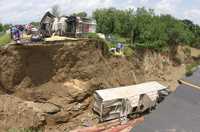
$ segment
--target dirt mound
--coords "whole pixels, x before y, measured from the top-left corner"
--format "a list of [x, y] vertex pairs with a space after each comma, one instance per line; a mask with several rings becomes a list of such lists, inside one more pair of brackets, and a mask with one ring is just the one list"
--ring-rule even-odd
[[6, 95], [1, 95], [0, 98], [0, 130], [6, 130], [14, 128], [39, 128], [44, 125], [45, 119], [41, 112], [37, 111], [33, 109], [35, 107], [28, 106], [28, 102], [26, 102], [18, 98], [12, 96]]
[[[5, 97], [3, 95], [2, 98], [13, 98], [9, 101], [15, 104], [8, 105], [5, 109], [6, 111], [10, 107], [17, 106], [15, 107], [21, 106], [26, 108], [31, 105], [34, 109], [26, 114], [35, 112], [42, 114], [42, 124], [39, 119], [31, 118], [31, 114], [27, 120], [23, 118], [16, 123], [12, 122], [7, 124], [5, 128], [13, 127], [22, 125], [23, 122], [28, 124], [22, 126], [27, 128], [34, 127], [39, 127], [48, 131], [67, 131], [78, 126], [91, 125], [96, 123], [96, 119], [90, 110], [92, 105], [92, 95], [95, 90], [99, 89], [136, 84], [148, 80], [155, 80], [167, 83], [166, 75], [171, 75], [172, 64], [168, 56], [149, 51], [135, 51], [133, 58], [117, 57], [110, 56], [108, 53], [106, 44], [104, 42], [95, 40], [82, 40], [84, 41], [72, 42], [67, 42], [58, 45], [36, 46], [10, 46], [5, 49], [0, 49], [0, 94], [10, 94]], [[3, 111], [0, 117], [4, 117], [4, 119], [10, 118], [12, 116]], [[14, 113], [21, 110], [19, 109], [15, 109], [9, 113]], [[28, 120], [39, 123], [35, 125], [31, 124]], [[18, 102], [16, 102], [13, 96], [17, 97]], [[23, 103], [29, 101], [28, 106]], [[17, 114], [14, 118], [20, 118]], [[49, 106], [50, 103], [54, 106]], [[3, 126], [6, 124], [0, 124]]]

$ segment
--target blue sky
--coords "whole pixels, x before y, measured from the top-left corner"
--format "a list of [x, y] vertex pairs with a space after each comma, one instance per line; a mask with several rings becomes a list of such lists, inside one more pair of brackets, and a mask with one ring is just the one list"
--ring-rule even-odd
[[16, 24], [23, 23], [27, 23], [31, 21], [36, 21], [40, 20], [42, 16], [46, 11], [50, 10], [52, 6], [57, 4], [61, 7], [61, 11], [63, 15], [64, 14], [68, 15], [74, 12], [85, 11], [89, 13], [89, 14], [97, 8], [101, 8], [114, 7], [121, 9], [133, 8], [135, 9], [138, 7], [143, 7], [150, 8], [154, 9], [157, 14], [170, 14], [176, 17], [181, 19], [185, 19], [186, 18], [191, 20], [195, 23], [200, 24], [200, 0], [0, 0], [0, 6], [1, 4], [0, 13], [0, 22], [7, 23], [12, 23]]

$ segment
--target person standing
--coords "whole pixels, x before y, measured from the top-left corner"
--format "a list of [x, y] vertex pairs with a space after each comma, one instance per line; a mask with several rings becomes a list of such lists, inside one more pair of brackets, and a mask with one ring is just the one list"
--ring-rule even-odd
[[116, 48], [117, 52], [120, 52], [121, 53], [124, 47], [125, 46], [121, 43], [118, 43]]
[[21, 43], [20, 38], [20, 31], [15, 25], [12, 29], [12, 37], [14, 41], [16, 41], [17, 44], [20, 44]]
[[13, 39], [13, 30], [12, 32], [13, 27], [11, 25], [10, 27], [10, 36], [12, 41]]
[[21, 43], [21, 39], [20, 36], [21, 38], [20, 30], [18, 28], [16, 31], [16, 43], [19, 44]]
[[24, 26], [23, 25], [19, 25], [18, 28], [18, 29], [20, 32], [20, 37], [23, 38], [24, 28]]
[[11, 30], [11, 36], [12, 40], [15, 40], [15, 33], [17, 29], [15, 26], [12, 26], [10, 30]]

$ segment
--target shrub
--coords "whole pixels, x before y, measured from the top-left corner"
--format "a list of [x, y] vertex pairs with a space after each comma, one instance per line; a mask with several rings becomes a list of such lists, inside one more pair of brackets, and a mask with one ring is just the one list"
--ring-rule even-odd
[[200, 62], [195, 62], [186, 66], [186, 75], [185, 73], [186, 76], [190, 76], [194, 73], [198, 66], [199, 64], [200, 66]]
[[160, 41], [155, 41], [157, 42], [142, 43], [135, 43], [136, 48], [151, 49], [157, 51], [164, 51], [165, 48], [166, 50], [164, 42]]
[[181, 65], [182, 63], [181, 59], [177, 57], [174, 57], [173, 60], [177, 65]]
[[187, 56], [191, 56], [191, 49], [189, 48], [184, 48], [184, 50], [183, 50], [185, 55]]
[[133, 56], [134, 52], [134, 50], [133, 49], [129, 47], [125, 47], [124, 50], [124, 55], [128, 57], [129, 57]]
[[95, 33], [87, 33], [84, 35], [88, 38], [90, 38], [99, 39], [99, 36]]
[[4, 35], [0, 36], [0, 46], [5, 45], [11, 42], [11, 39], [9, 34], [2, 34]]

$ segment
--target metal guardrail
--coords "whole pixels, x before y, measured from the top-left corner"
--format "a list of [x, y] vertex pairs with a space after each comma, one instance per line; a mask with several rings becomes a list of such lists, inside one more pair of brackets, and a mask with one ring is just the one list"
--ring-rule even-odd
[[195, 85], [191, 83], [184, 80], [178, 80], [179, 83], [182, 84], [195, 88], [199, 89], [200, 91], [200, 86]]

